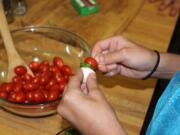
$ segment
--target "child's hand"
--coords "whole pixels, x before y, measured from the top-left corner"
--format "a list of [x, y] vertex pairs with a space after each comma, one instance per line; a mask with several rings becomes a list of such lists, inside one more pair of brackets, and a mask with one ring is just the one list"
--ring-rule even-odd
[[79, 71], [79, 72], [74, 75], [70, 80], [64, 91], [62, 99], [58, 107], [58, 113], [67, 120], [81, 132], [82, 134], [87, 135], [105, 135], [103, 134], [110, 135], [125, 135], [125, 133], [121, 127], [119, 122], [114, 112], [111, 107], [106, 100], [104, 96], [99, 90], [97, 83], [95, 74], [94, 73], [90, 75], [89, 76], [87, 82], [87, 88], [89, 92], [86, 94], [84, 94], [81, 88], [81, 86], [83, 78], [82, 72]]
[[[168, 7], [170, 7], [171, 8], [170, 13], [171, 16], [174, 16], [179, 13], [180, 9], [180, 0], [162, 0], [160, 7], [159, 5], [159, 10], [164, 10]], [[155, 2], [158, 0], [148, 0], [151, 2]]]
[[92, 56], [93, 58], [94, 56], [98, 63], [98, 67], [100, 71], [105, 73], [110, 76], [114, 75], [119, 74], [129, 77], [135, 78], [139, 78], [140, 79], [147, 75], [153, 68], [154, 67], [157, 60], [157, 56], [154, 52], [150, 50], [137, 45], [129, 41], [123, 37], [121, 36], [116, 36], [99, 42], [95, 45], [92, 51]]

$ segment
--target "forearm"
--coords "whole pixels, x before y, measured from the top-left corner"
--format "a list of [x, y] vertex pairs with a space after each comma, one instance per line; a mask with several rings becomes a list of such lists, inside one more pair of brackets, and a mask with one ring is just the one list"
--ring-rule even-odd
[[158, 67], [156, 71], [153, 75], [153, 77], [159, 78], [170, 79], [179, 69], [180, 71], [180, 55], [173, 54], [167, 53], [160, 53], [160, 62]]

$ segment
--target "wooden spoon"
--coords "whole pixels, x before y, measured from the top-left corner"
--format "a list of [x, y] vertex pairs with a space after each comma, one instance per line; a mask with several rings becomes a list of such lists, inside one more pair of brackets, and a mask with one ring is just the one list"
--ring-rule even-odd
[[2, 38], [4, 43], [8, 58], [8, 66], [7, 81], [11, 81], [11, 80], [14, 75], [14, 68], [19, 65], [22, 65], [26, 67], [29, 74], [33, 75], [32, 71], [30, 69], [22, 59], [19, 55], [15, 48], [11, 35], [9, 29], [8, 25], [4, 11], [3, 7], [2, 0], [0, 0], [0, 30]]

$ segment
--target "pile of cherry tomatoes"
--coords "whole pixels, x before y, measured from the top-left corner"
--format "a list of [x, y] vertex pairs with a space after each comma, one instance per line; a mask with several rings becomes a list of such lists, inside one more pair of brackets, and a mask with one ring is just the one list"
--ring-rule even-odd
[[72, 70], [70, 66], [64, 64], [63, 60], [59, 57], [54, 57], [51, 65], [48, 61], [36, 62], [34, 61], [29, 64], [29, 66], [32, 71], [34, 75], [34, 76], [31, 75], [27, 73], [27, 68], [21, 65], [20, 65], [14, 68], [15, 76], [13, 77], [11, 82], [5, 82], [0, 85], [0, 98], [3, 98], [10, 101], [20, 103], [41, 103], [55, 100], [61, 97], [66, 84], [68, 83], [70, 77], [73, 75]]

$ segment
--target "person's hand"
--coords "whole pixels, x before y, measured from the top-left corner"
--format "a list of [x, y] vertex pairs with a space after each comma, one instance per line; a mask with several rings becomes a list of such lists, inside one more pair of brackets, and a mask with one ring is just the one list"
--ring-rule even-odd
[[[164, 10], [169, 7], [171, 8], [170, 11], [170, 15], [173, 16], [174, 16], [179, 13], [180, 9], [180, 0], [162, 0], [160, 7], [159, 5], [159, 10]], [[155, 2], [158, 0], [148, 0], [151, 2]]]
[[81, 84], [83, 79], [83, 76], [81, 71], [80, 71], [72, 77], [69, 82], [64, 91], [62, 99], [58, 107], [58, 112], [61, 116], [67, 120], [81, 132], [82, 134], [87, 135], [112, 135], [110, 134], [117, 135], [125, 135], [125, 133], [122, 129], [118, 120], [114, 112], [108, 103], [103, 95], [99, 90], [97, 85], [96, 78], [95, 74], [91, 74], [88, 78], [87, 83], [87, 88], [89, 92], [86, 94], [84, 94], [81, 88]]
[[93, 58], [94, 56], [98, 63], [98, 67], [100, 71], [105, 73], [110, 76], [114, 75], [119, 74], [129, 77], [136, 78], [142, 78], [146, 76], [153, 69], [155, 65], [157, 60], [157, 56], [154, 51], [152, 51], [143, 47], [137, 45], [129, 41], [123, 37], [121, 36], [116, 36], [96, 43], [92, 51], [92, 56]]

